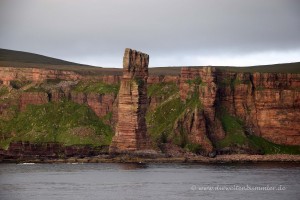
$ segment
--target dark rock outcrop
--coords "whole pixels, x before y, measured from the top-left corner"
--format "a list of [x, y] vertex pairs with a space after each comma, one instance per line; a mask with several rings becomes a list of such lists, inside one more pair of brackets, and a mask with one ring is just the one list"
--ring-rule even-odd
[[9, 149], [5, 150], [0, 149], [0, 160], [32, 159], [36, 158], [41, 159], [55, 159], [59, 158], [78, 157], [97, 156], [95, 155], [107, 154], [107, 148], [103, 147], [80, 146], [64, 146], [58, 143], [42, 143], [38, 144], [27, 142], [14, 142], [10, 144]]

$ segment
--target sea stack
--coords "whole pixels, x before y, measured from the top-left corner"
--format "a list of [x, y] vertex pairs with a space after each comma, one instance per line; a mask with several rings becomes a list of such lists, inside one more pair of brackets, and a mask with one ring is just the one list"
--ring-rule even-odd
[[123, 75], [121, 82], [119, 93], [118, 110], [118, 119], [116, 127], [116, 131], [109, 149], [110, 153], [126, 153], [130, 152], [141, 151], [151, 149], [150, 141], [147, 133], [147, 129], [146, 122], [145, 118], [148, 104], [147, 99], [147, 85], [148, 71], [149, 55], [132, 49], [126, 48], [125, 51], [123, 61]]

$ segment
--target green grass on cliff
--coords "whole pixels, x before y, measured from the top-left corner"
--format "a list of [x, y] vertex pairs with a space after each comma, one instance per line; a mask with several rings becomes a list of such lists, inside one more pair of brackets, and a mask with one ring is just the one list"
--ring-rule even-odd
[[2, 85], [2, 87], [0, 84], [0, 97], [9, 93], [9, 91], [7, 87]]
[[296, 62], [294, 63], [283, 63], [277, 64], [263, 65], [244, 67], [239, 67], [221, 66], [216, 66], [217, 69], [223, 71], [242, 72], [247, 72], [254, 73], [252, 72], [269, 73], [300, 73], [300, 62]]
[[179, 92], [179, 89], [176, 83], [168, 83], [162, 82], [160, 83], [156, 83], [148, 85], [147, 92], [148, 97], [160, 97], [166, 99], [170, 97], [172, 95]]
[[27, 107], [25, 111], [20, 113], [11, 120], [9, 121], [2, 121], [0, 129], [1, 133], [3, 136], [8, 133], [11, 133], [11, 137], [7, 138], [1, 137], [1, 146], [3, 147], [12, 141], [27, 141], [36, 143], [51, 142], [58, 142], [67, 145], [86, 145], [101, 146], [110, 144], [113, 134], [111, 127], [107, 125], [100, 119], [96, 115], [89, 107], [66, 101], [67, 102], [54, 103], [50, 103], [42, 105], [31, 105]]
[[291, 146], [275, 144], [261, 137], [260, 137], [252, 135], [250, 136], [248, 136], [249, 142], [252, 147], [260, 151], [264, 154], [300, 154], [300, 146]]
[[27, 89], [26, 88], [25, 92], [47, 92], [47, 90], [45, 88], [41, 87], [31, 87]]
[[295, 146], [281, 145], [273, 143], [261, 137], [251, 135], [245, 136], [244, 124], [241, 120], [236, 117], [232, 116], [224, 109], [222, 109], [220, 114], [219, 112], [219, 117], [221, 120], [223, 128], [226, 133], [226, 135], [224, 139], [217, 142], [217, 147], [220, 148], [235, 146], [243, 146], [248, 147], [263, 154], [300, 154], [300, 146]]
[[172, 131], [174, 123], [182, 111], [183, 107], [183, 103], [181, 101], [179, 97], [179, 90], [178, 86], [174, 83], [155, 83], [148, 86], [148, 89], [147, 93], [149, 98], [160, 98], [162, 102], [158, 107], [153, 110], [148, 110], [146, 117], [149, 132], [153, 140], [159, 143], [167, 141], [169, 136]]
[[220, 115], [220, 119], [224, 130], [226, 134], [225, 138], [219, 141], [218, 140], [217, 146], [220, 148], [228, 147], [230, 146], [234, 146], [238, 145], [239, 146], [247, 144], [247, 138], [245, 134], [244, 133], [243, 123], [239, 119], [228, 114], [226, 110], [224, 109], [223, 108]]
[[119, 90], [120, 85], [118, 84], [108, 84], [101, 82], [79, 82], [73, 89], [73, 91], [77, 92], [90, 93], [95, 92], [93, 93], [106, 94], [111, 94], [109, 93], [117, 94]]
[[[165, 92], [161, 91], [157, 91], [157, 88], [161, 87], [161, 85], [155, 85], [150, 91], [150, 95], [156, 95], [160, 96], [165, 93], [169, 97], [161, 102], [161, 103], [156, 109], [148, 111], [146, 117], [149, 132], [154, 141], [158, 143], [162, 142], [166, 142], [171, 139], [179, 145], [184, 146], [188, 143], [186, 135], [183, 130], [181, 136], [174, 136], [174, 128], [176, 128], [176, 125], [186, 113], [190, 112], [195, 109], [201, 109], [202, 105], [199, 99], [199, 92], [192, 92], [189, 98], [184, 103], [179, 96], [178, 89], [172, 88], [174, 89], [165, 90]], [[177, 87], [176, 85], [171, 87]]]
[[173, 131], [173, 128], [175, 123], [177, 119], [183, 111], [184, 109], [184, 105], [182, 101], [181, 101], [179, 97], [175, 97], [170, 99], [169, 99], [161, 104], [155, 110], [147, 112], [146, 118], [148, 126], [148, 130], [150, 134], [154, 141], [159, 142], [166, 142], [166, 141]]

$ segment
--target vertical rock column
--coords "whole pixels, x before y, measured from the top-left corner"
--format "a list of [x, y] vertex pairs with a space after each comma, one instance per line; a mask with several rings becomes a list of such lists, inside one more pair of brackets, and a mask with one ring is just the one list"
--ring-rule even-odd
[[148, 69], [149, 55], [127, 48], [124, 55], [123, 62], [123, 75], [119, 92], [118, 115], [118, 121], [116, 127], [116, 132], [114, 137], [110, 146], [110, 153], [116, 153], [133, 152], [133, 151], [150, 149], [150, 141], [147, 135], [147, 130], [145, 117], [147, 109], [147, 87]]

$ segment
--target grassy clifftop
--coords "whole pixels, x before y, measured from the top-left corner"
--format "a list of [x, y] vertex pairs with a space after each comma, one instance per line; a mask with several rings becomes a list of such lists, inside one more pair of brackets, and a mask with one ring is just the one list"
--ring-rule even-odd
[[63, 60], [50, 57], [32, 53], [5, 49], [0, 49], [0, 67], [12, 67], [29, 68], [27, 67], [39, 68], [59, 70], [73, 71], [85, 75], [111, 75], [113, 74], [118, 75], [122, 75], [122, 70], [115, 68], [105, 68], [76, 63]]
[[84, 65], [59, 59], [53, 58], [50, 57], [37, 54], [20, 51], [9, 50], [5, 49], [0, 49], [0, 61], [6, 61], [10, 62], [12, 61], [22, 63], [28, 63], [47, 64], [52, 65], [79, 66], [86, 66], [88, 65]]
[[[50, 69], [57, 69], [61, 70], [74, 71], [81, 74], [86, 75], [122, 75], [122, 68], [106, 68], [98, 67], [66, 61], [41, 55], [26, 52], [3, 49], [0, 49], [0, 66], [13, 67], [30, 67]], [[212, 66], [222, 71], [225, 70], [236, 72], [251, 72], [292, 73], [300, 73], [300, 61], [295, 63], [276, 64], [270, 65], [253, 66], [245, 67], [219, 66]], [[179, 75], [181, 70], [181, 66], [170, 66], [166, 67], [152, 67], [148, 70], [151, 75]], [[189, 66], [197, 68], [202, 66]], [[121, 67], [120, 65], [115, 67]]]

